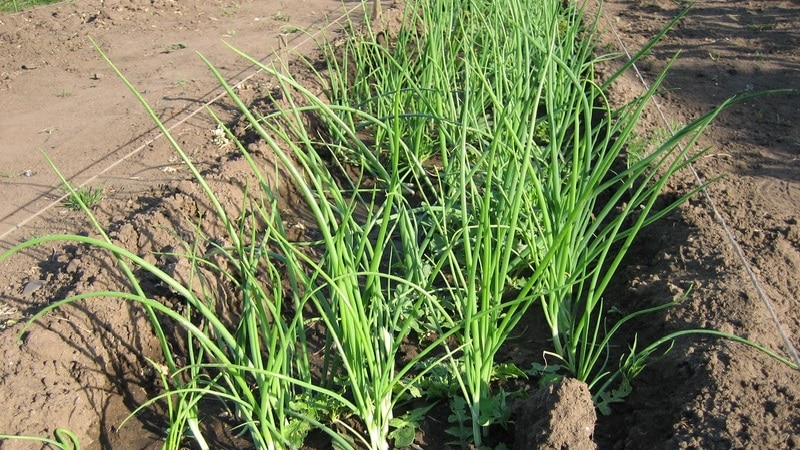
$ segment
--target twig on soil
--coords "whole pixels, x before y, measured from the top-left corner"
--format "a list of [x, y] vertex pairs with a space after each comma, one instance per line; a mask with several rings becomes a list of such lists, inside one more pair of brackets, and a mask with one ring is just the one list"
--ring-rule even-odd
[[381, 7], [380, 0], [373, 0], [373, 5], [372, 14], [373, 20], [380, 18], [381, 11]]

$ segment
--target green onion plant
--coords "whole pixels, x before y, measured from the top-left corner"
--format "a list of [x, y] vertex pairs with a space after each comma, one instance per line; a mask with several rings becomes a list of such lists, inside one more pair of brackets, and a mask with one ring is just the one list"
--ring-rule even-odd
[[[398, 367], [396, 363], [401, 346], [425, 311], [438, 308], [435, 298], [419, 285], [420, 257], [417, 252], [419, 227], [404, 195], [407, 183], [399, 167], [401, 155], [408, 150], [385, 121], [353, 108], [327, 104], [301, 84], [277, 70], [240, 53], [252, 63], [276, 77], [288, 106], [268, 117], [259, 117], [253, 114], [218, 73], [212, 68], [221, 84], [257, 133], [271, 148], [291, 175], [289, 181], [299, 188], [314, 219], [314, 225], [321, 235], [317, 246], [322, 255], [320, 260], [310, 258], [296, 247], [286, 248], [310, 270], [292, 272], [303, 278], [301, 284], [324, 326], [329, 346], [324, 375], [332, 377], [322, 383], [335, 389], [337, 378], [347, 379], [346, 389], [354, 399], [344, 406], [361, 420], [367, 432], [362, 443], [370, 449], [387, 449], [394, 407], [409, 395], [414, 383], [424, 372], [414, 372], [417, 364], [452, 333], [446, 333], [435, 340], [410, 361]], [[365, 187], [363, 171], [345, 178], [345, 163], [337, 159], [326, 160], [319, 154], [337, 155], [339, 147], [312, 139], [300, 114], [313, 114], [328, 126], [327, 133], [339, 132], [341, 141], [358, 148], [368, 149], [356, 130], [340, 120], [341, 115], [358, 116], [360, 121], [382, 129], [391, 138], [386, 140], [387, 154], [393, 155], [379, 173], [382, 181], [379, 189]]]
[[54, 439], [32, 436], [25, 436], [0, 434], [0, 440], [34, 441], [60, 450], [80, 450], [80, 445], [77, 437], [73, 433], [65, 429], [59, 428], [54, 431]]
[[455, 329], [460, 348], [452, 366], [469, 410], [473, 443], [480, 446], [488, 425], [505, 420], [507, 416], [491, 409], [505, 394], [492, 388], [497, 352], [531, 305], [538, 303], [550, 331], [551, 351], [568, 373], [589, 385], [599, 406], [624, 391], [610, 381], [626, 385], [655, 347], [632, 351], [616, 369], [607, 366], [612, 339], [621, 326], [649, 310], [635, 312], [611, 322], [603, 303], [604, 292], [640, 230], [667, 213], [702, 187], [687, 193], [660, 210], [655, 203], [669, 178], [703, 153], [691, 151], [698, 137], [719, 112], [737, 99], [726, 102], [682, 129], [648, 155], [625, 167], [617, 165], [647, 103], [657, 92], [668, 67], [641, 97], [621, 108], [613, 109], [605, 95], [608, 86], [646, 52], [689, 10], [679, 15], [630, 61], [601, 85], [595, 80], [593, 48], [596, 18], [586, 16], [580, 6], [556, 1], [419, 1], [406, 4], [404, 27], [388, 40], [378, 21], [353, 29], [357, 37], [327, 56], [331, 66], [330, 97], [336, 105], [353, 105], [383, 120], [389, 127], [378, 127], [343, 109], [345, 124], [373, 137], [372, 148], [348, 146], [345, 140], [338, 141], [352, 161], [359, 161], [381, 180], [387, 160], [396, 160], [395, 148], [385, 143], [399, 138], [404, 144], [401, 162], [391, 167], [403, 170], [414, 192], [408, 197], [421, 226], [420, 251], [426, 288], [438, 296], [451, 313], [427, 318], [431, 328], [442, 331]]

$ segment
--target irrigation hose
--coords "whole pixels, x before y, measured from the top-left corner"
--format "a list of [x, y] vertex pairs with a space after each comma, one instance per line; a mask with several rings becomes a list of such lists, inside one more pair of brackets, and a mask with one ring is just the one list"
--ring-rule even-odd
[[[783, 342], [787, 352], [796, 366], [800, 368], [800, 356], [778, 317], [771, 300], [762, 287], [751, 266], [748, 262], [740, 245], [728, 226], [724, 218], [720, 213], [712, 196], [706, 187], [704, 187], [704, 182], [692, 163], [688, 165], [706, 202], [712, 210], [714, 219], [721, 227], [728, 242], [748, 276], [749, 280], [770, 316]], [[608, 25], [629, 61], [632, 57], [626, 45], [608, 15], [603, 11], [603, 16]], [[660, 118], [670, 135], [675, 134], [658, 99], [654, 96], [652, 100]], [[632, 66], [639, 81], [646, 91], [650, 86], [644, 78], [637, 65], [633, 62]], [[602, 8], [602, 0], [598, 0], [598, 8]]]

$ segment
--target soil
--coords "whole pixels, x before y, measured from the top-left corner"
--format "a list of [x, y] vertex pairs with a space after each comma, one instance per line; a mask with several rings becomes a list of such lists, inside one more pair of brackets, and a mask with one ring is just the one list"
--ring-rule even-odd
[[596, 415], [591, 393], [586, 384], [574, 379], [565, 379], [538, 390], [525, 401], [522, 411], [517, 411], [515, 444], [515, 448], [534, 448], [545, 450], [573, 449], [578, 450], [594, 450], [598, 447], [592, 439]]
[[[91, 36], [145, 96], [229, 207], [236, 209], [250, 170], [225, 140], [215, 136], [216, 123], [199, 107], [217, 98], [218, 84], [194, 51], [207, 56], [248, 102], [260, 102], [275, 83], [233, 54], [221, 43], [223, 39], [263, 61], [274, 59], [282, 38], [290, 48], [310, 55], [314, 47], [300, 30], [317, 34], [358, 3], [321, 0], [275, 2], [110, 0], [100, 3], [78, 0], [0, 17], [0, 100], [6, 111], [0, 125], [0, 246], [3, 250], [30, 237], [63, 232], [86, 233], [91, 228], [81, 214], [60, 206], [58, 181], [37, 150], [45, 150], [72, 182], [104, 187], [104, 198], [94, 210], [114, 240], [180, 275], [183, 268], [158, 253], [177, 248], [193, 235], [196, 218], [208, 208], [200, 191], [131, 94], [98, 55], [86, 37]], [[634, 309], [686, 297], [679, 305], [647, 317], [630, 327], [642, 345], [676, 330], [707, 327], [741, 335], [787, 356], [787, 343], [800, 346], [800, 128], [800, 96], [795, 91], [748, 98], [722, 112], [696, 145], [710, 150], [693, 165], [701, 181], [723, 177], [647, 230], [637, 241], [608, 296], [617, 307]], [[0, 402], [7, 413], [0, 415], [0, 433], [52, 436], [56, 428], [72, 429], [85, 448], [159, 448], [167, 425], [156, 408], [145, 410], [121, 426], [122, 419], [159, 389], [158, 368], [146, 360], [160, 356], [144, 312], [138, 307], [96, 298], [46, 314], [18, 341], [23, 320], [51, 302], [74, 293], [110, 289], [123, 285], [109, 256], [83, 246], [50, 244], [15, 256], [0, 265]], [[712, 337], [687, 336], [677, 339], [671, 351], [644, 368], [626, 402], [614, 405], [610, 415], [598, 415], [592, 439], [599, 449], [698, 448], [800, 448], [800, 373], [749, 347]], [[648, 108], [640, 134], [644, 140], [664, 138], [664, 129], [692, 121], [730, 97], [777, 89], [800, 89], [800, 1], [724, 1], [699, 2], [637, 66], [648, 83], [681, 51], [666, 77], [657, 107]], [[535, 437], [548, 436], [540, 447], [591, 446], [591, 442], [559, 442], [573, 425], [579, 434], [592, 428], [581, 389], [560, 387], [535, 394], [536, 403], [518, 406], [517, 448], [525, 448]], [[599, 51], [638, 50], [682, 9], [681, 3], [670, 0], [604, 1]], [[631, 73], [612, 86], [612, 100], [619, 104], [642, 93], [642, 82]], [[668, 185], [665, 202], [698, 186], [694, 173], [685, 170]], [[215, 427], [216, 448], [239, 447], [225, 426]], [[219, 99], [210, 106], [224, 121], [235, 121], [233, 106]], [[425, 448], [444, 448], [433, 427], [426, 426]], [[0, 449], [41, 448], [35, 444], [4, 440]], [[269, 155], [253, 141], [250, 147], [268, 161]], [[613, 62], [600, 66], [600, 77], [612, 72]], [[537, 407], [548, 402], [549, 419]]]

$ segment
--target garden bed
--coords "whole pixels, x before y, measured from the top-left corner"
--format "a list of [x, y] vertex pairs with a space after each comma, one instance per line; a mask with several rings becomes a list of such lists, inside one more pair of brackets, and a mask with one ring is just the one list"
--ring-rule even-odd
[[[296, 412], [311, 414], [298, 401], [320, 414], [312, 417], [337, 435], [351, 437], [367, 431], [359, 409], [383, 402], [364, 400], [361, 404], [353, 387], [341, 392], [340, 375], [351, 382], [361, 381], [364, 393], [389, 395], [386, 401], [406, 404], [396, 389], [368, 391], [375, 373], [358, 373], [359, 368], [327, 371], [324, 359], [315, 359], [325, 347], [337, 359], [337, 355], [354, 361], [387, 354], [368, 340], [362, 347], [352, 347], [362, 332], [374, 340], [389, 334], [389, 375], [410, 363], [408, 375], [419, 375], [418, 386], [425, 398], [439, 400], [438, 405], [422, 421], [415, 440], [425, 448], [440, 448], [455, 437], [440, 432], [453, 426], [465, 426], [459, 438], [463, 445], [477, 437], [470, 429], [469, 408], [454, 406], [453, 400], [475, 388], [476, 401], [492, 403], [477, 413], [492, 413], [481, 420], [495, 423], [480, 434], [488, 445], [513, 445], [515, 432], [518, 439], [535, 439], [538, 425], [544, 436], [558, 432], [537, 417], [544, 413], [526, 405], [526, 400], [551, 373], [554, 364], [564, 366], [558, 374], [570, 376], [569, 358], [558, 364], [548, 326], [541, 316], [540, 296], [533, 296], [528, 315], [519, 312], [520, 326], [507, 328], [511, 339], [497, 346], [498, 358], [490, 358], [488, 367], [477, 365], [474, 379], [459, 370], [476, 350], [468, 350], [476, 341], [499, 331], [516, 306], [530, 301], [519, 293], [534, 291], [546, 296], [560, 289], [559, 299], [572, 294], [582, 301], [591, 289], [572, 284], [592, 277], [579, 277], [574, 269], [557, 271], [562, 281], [550, 281], [549, 289], [531, 288], [541, 262], [531, 263], [533, 245], [548, 245], [515, 230], [506, 240], [504, 223], [494, 221], [509, 217], [527, 229], [543, 229], [536, 216], [542, 214], [543, 205], [530, 209], [531, 199], [520, 197], [517, 209], [505, 210], [486, 193], [503, 192], [492, 180], [512, 181], [532, 176], [526, 166], [507, 166], [499, 156], [496, 163], [482, 166], [481, 154], [501, 154], [495, 143], [510, 141], [513, 120], [530, 124], [531, 146], [508, 152], [513, 155], [540, 158], [539, 167], [562, 156], [534, 155], [529, 152], [555, 147], [554, 141], [570, 142], [582, 125], [596, 127], [597, 123], [614, 116], [611, 112], [593, 109], [597, 103], [590, 101], [584, 115], [560, 128], [556, 120], [559, 102], [528, 102], [528, 122], [518, 116], [503, 117], [501, 106], [509, 103], [498, 98], [469, 99], [469, 87], [433, 89], [436, 79], [427, 80], [417, 73], [400, 74], [407, 79], [396, 85], [408, 89], [375, 89], [398, 74], [375, 72], [375, 62], [403, 49], [410, 62], [421, 55], [415, 45], [435, 31], [430, 24], [410, 27], [410, 33], [398, 36], [393, 15], [402, 9], [384, 9], [383, 22], [373, 22], [379, 32], [360, 41], [338, 41], [337, 52], [308, 66], [299, 61], [252, 84], [258, 87], [243, 104], [262, 116], [307, 105], [297, 117], [278, 116], [260, 136], [255, 130], [260, 121], [231, 122], [231, 134], [219, 136], [227, 151], [207, 162], [202, 175], [231, 218], [228, 224], [208, 219], [214, 207], [203, 187], [189, 179], [117, 203], [106, 199], [96, 210], [112, 241], [146, 258], [133, 267], [146, 267], [146, 261], [194, 289], [194, 295], [138, 270], [134, 273], [146, 295], [167, 306], [160, 314], [187, 315], [197, 325], [210, 326], [190, 310], [213, 298], [212, 310], [224, 323], [233, 324], [248, 313], [241, 297], [244, 268], [225, 258], [239, 245], [240, 256], [253, 258], [256, 237], [276, 236], [259, 242], [263, 252], [279, 263], [268, 263], [253, 274], [265, 291], [296, 298], [282, 314], [302, 318], [310, 327], [301, 333], [307, 340], [308, 375], [294, 374], [333, 391], [307, 391], [301, 383], [260, 384], [255, 371], [244, 377], [251, 393], [263, 394], [267, 388], [293, 394], [285, 401]], [[36, 417], [20, 394], [26, 386], [44, 397], [62, 399], [66, 408], [85, 418], [75, 431], [92, 447], [129, 447], [135, 438], [158, 444], [167, 426], [165, 402], [138, 416], [116, 433], [120, 418], [148, 397], [160, 393], [162, 377], [171, 372], [153, 339], [145, 310], [127, 303], [98, 298], [55, 310], [31, 327], [22, 344], [6, 347], [5, 361], [19, 361], [4, 378], [4, 395], [21, 402], [13, 424], [18, 432], [35, 435], [52, 435], [54, 427], [73, 428]], [[721, 449], [746, 443], [788, 446], [797, 435], [797, 421], [792, 419], [797, 373], [740, 344], [719, 342], [715, 337], [681, 337], [672, 351], [631, 380], [632, 392], [625, 403], [607, 403], [610, 415], [600, 417], [593, 438], [603, 449], [621, 445], [644, 449], [655, 441], [669, 446]], [[696, 326], [733, 332], [780, 350], [781, 343], [759, 303], [730, 288], [743, 282], [734, 259], [715, 235], [717, 229], [699, 196], [641, 232], [608, 289], [599, 293], [597, 314], [614, 311], [597, 323], [597, 330], [612, 329], [614, 321], [633, 311], [688, 297], [678, 306], [634, 318], [613, 338], [607, 370], [615, 370], [619, 357], [636, 338], [640, 348], [669, 333]], [[118, 263], [106, 253], [77, 243], [65, 246], [47, 244], [31, 256], [42, 255], [28, 278], [8, 282], [5, 295], [10, 299], [25, 291], [29, 310], [74, 293], [122, 288]], [[205, 399], [182, 417], [190, 423], [198, 412], [212, 449], [244, 445], [231, 435], [244, 422], [239, 411]], [[772, 232], [759, 229], [758, 237], [790, 267], [796, 238], [793, 216], [770, 215]], [[615, 198], [613, 188], [583, 209], [601, 224], [614, 224], [615, 214], [623, 212], [632, 219], [619, 223], [630, 227], [639, 217], [634, 187], [626, 186], [624, 200], [606, 212], [604, 203]], [[320, 89], [310, 68], [324, 69], [326, 62], [341, 61], [341, 75], [368, 82], [360, 94], [351, 79], [340, 79], [339, 90]], [[487, 71], [468, 81], [469, 62], [481, 54], [458, 50], [451, 60], [456, 79], [470, 84], [504, 78]], [[391, 322], [352, 321], [353, 329], [344, 325], [349, 317], [339, 316], [333, 303], [324, 303], [348, 290], [343, 297], [366, 301], [351, 312], [357, 316], [370, 311], [373, 318]], [[162, 322], [177, 369], [195, 356], [176, 347], [188, 339], [181, 328]], [[666, 186], [656, 208], [668, 205], [695, 186], [684, 171]], [[478, 123], [463, 128], [467, 115], [428, 110], [437, 103], [477, 103]], [[596, 396], [604, 379], [591, 366], [582, 378], [594, 386], [595, 401], [621, 400], [627, 386], [616, 382], [605, 397]], [[600, 175], [598, 180], [625, 183], [634, 176], [616, 174], [637, 163], [610, 153], [609, 172]], [[373, 261], [359, 269], [336, 272], [314, 265], [328, 260], [335, 249], [346, 257], [337, 261]], [[344, 98], [343, 107], [387, 101], [388, 112], [356, 113], [325, 108]], [[476, 152], [460, 155], [461, 166], [476, 164], [459, 178], [450, 152], [454, 147], [473, 147]], [[475, 308], [471, 317], [459, 298], [501, 301], [482, 311]], [[411, 362], [430, 346], [429, 356], [440, 361], [429, 373]], [[588, 438], [593, 424], [573, 407], [565, 408]], [[503, 277], [493, 283], [485, 273], [504, 256], [515, 256], [503, 265]], [[291, 178], [309, 156], [309, 167], [333, 167], [332, 176], [314, 171]], [[548, 58], [530, 60], [531, 69], [509, 78], [518, 81], [526, 76], [552, 69], [535, 65]], [[625, 78], [611, 88], [619, 99], [635, 89]], [[599, 134], [594, 143], [614, 145], [620, 130]], [[255, 203], [245, 201], [261, 185], [271, 186], [268, 195]], [[377, 298], [411, 301], [406, 306], [374, 307]], [[725, 157], [710, 151], [696, 165], [709, 172], [708, 164]], [[295, 303], [297, 296], [318, 285], [323, 295]], [[577, 161], [544, 177], [552, 188], [554, 177], [569, 173]], [[417, 145], [424, 140], [438, 143], [426, 154], [409, 154], [410, 149], [429, 148]], [[417, 134], [396, 135], [395, 123], [417, 127]], [[21, 328], [18, 319], [8, 319], [4, 335], [11, 336]], [[197, 277], [213, 262], [224, 276]], [[557, 34], [569, 29], [568, 17], [550, 24]], [[407, 272], [409, 251], [413, 263], [428, 262], [431, 266]], [[332, 329], [339, 331], [340, 344], [326, 347], [325, 338], [330, 338]], [[502, 244], [515, 243], [507, 252], [482, 260]], [[202, 369], [204, 382], [222, 369], [219, 365]], [[395, 415], [426, 404], [422, 399], [395, 410]], [[45, 288], [27, 292], [28, 281], [45, 280]], [[345, 256], [362, 247], [384, 242], [367, 253]], [[401, 102], [400, 93], [419, 101], [414, 109]], [[312, 432], [309, 439], [324, 447], [325, 434]], [[237, 138], [254, 159], [243, 158], [236, 147]], [[651, 68], [659, 67], [658, 53], [644, 61]], [[262, 312], [264, 323], [275, 324], [274, 312]], [[667, 11], [653, 5], [638, 14], [653, 14]], [[590, 249], [593, 235], [603, 236], [601, 227], [586, 235]], [[299, 84], [281, 74], [305, 74]], [[570, 311], [579, 315], [590, 308], [576, 305]], [[543, 99], [536, 90], [523, 89], [524, 94]], [[446, 312], [433, 319], [418, 312]], [[187, 294], [203, 301], [186, 305]], [[43, 367], [53, 367], [45, 376], [35, 374]], [[283, 138], [279, 146], [267, 145], [270, 139]], [[455, 211], [452, 216], [437, 216], [432, 212]], [[660, 136], [648, 137], [642, 145], [653, 144]], [[534, 76], [527, 87], [543, 86]], [[588, 174], [598, 163], [589, 156]], [[215, 338], [224, 338], [221, 328], [211, 333]], [[372, 279], [368, 268], [383, 270]], [[349, 59], [361, 48], [362, 60]], [[529, 188], [510, 189], [508, 193], [528, 192]], [[580, 108], [565, 108], [567, 118]], [[419, 277], [440, 271], [426, 282]], [[262, 180], [251, 168], [263, 168]], [[724, 179], [722, 195], [731, 195]], [[363, 95], [357, 102], [343, 95]], [[319, 187], [305, 183], [318, 177]], [[491, 341], [474, 348], [491, 349]], [[445, 230], [439, 240], [427, 238]], [[464, 376], [461, 387], [453, 373]], [[475, 329], [461, 328], [464, 323], [475, 324]], [[464, 420], [450, 420], [461, 411]], [[477, 64], [476, 67], [497, 69], [493, 65]], [[492, 14], [476, 12], [476, 17], [490, 17]], [[336, 207], [324, 212], [327, 201]], [[376, 258], [375, 248], [387, 252]], [[573, 363], [572, 377], [581, 365]], [[484, 262], [470, 266], [470, 258]], [[515, 363], [498, 368], [495, 363]], [[281, 161], [280, 150], [289, 152]], [[476, 42], [473, 48], [489, 48]], [[579, 92], [592, 92], [586, 85]], [[784, 191], [792, 192], [787, 180]]]

